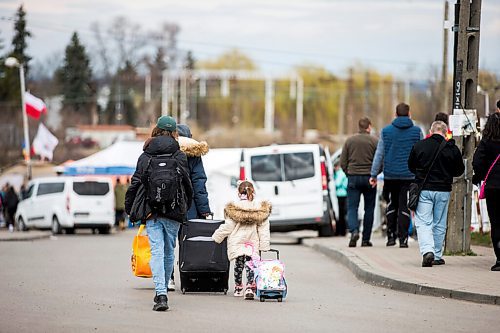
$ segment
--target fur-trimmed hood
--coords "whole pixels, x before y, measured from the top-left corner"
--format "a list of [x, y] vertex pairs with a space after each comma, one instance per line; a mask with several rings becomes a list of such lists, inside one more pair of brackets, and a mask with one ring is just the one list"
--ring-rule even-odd
[[181, 151], [182, 151], [189, 157], [200, 157], [207, 154], [209, 150], [209, 148], [208, 143], [204, 141], [200, 142], [199, 142], [194, 139], [186, 137], [180, 136], [179, 135], [178, 140]]
[[229, 218], [235, 222], [238, 223], [250, 225], [255, 224], [259, 225], [267, 220], [272, 210], [272, 206], [270, 202], [266, 201], [253, 201], [243, 200], [238, 202], [231, 202], [227, 204], [224, 210], [225, 218]]

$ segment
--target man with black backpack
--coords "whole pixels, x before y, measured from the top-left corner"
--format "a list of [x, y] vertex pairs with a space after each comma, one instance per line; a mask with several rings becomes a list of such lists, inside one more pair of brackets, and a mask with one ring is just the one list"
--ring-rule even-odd
[[[151, 248], [151, 256], [150, 264], [156, 293], [154, 299], [153, 311], [164, 311], [168, 310], [167, 284], [173, 269], [175, 257], [174, 251], [180, 224], [186, 220], [186, 213], [191, 204], [193, 193], [186, 156], [180, 149], [177, 139], [177, 123], [171, 116], [161, 116], [158, 120], [150, 138], [145, 142], [143, 152], [138, 160], [137, 166], [125, 199], [125, 209], [128, 214], [135, 217], [145, 223]], [[137, 202], [144, 202], [138, 205]]]
[[452, 187], [453, 177], [458, 177], [463, 173], [465, 168], [461, 153], [453, 139], [446, 141], [447, 125], [441, 121], [436, 121], [431, 126], [430, 137], [415, 144], [410, 153], [408, 161], [408, 169], [415, 174], [415, 181], [421, 188], [414, 219], [417, 232], [420, 251], [423, 257], [422, 266], [427, 267], [446, 264], [441, 253], [446, 232], [448, 205]]

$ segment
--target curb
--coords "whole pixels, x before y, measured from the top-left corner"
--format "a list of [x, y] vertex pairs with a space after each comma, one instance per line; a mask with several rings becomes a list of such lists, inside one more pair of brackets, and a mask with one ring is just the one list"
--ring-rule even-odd
[[30, 235], [28, 234], [17, 237], [13, 237], [7, 234], [8, 235], [0, 235], [0, 242], [4, 242], [25, 241], [31, 241], [35, 240], [46, 239], [51, 237], [51, 233], [47, 233], [39, 233], [35, 235]]
[[369, 270], [370, 266], [361, 260], [358, 256], [346, 254], [336, 249], [321, 245], [309, 243], [306, 239], [302, 244], [311, 248], [340, 263], [349, 269], [355, 275], [357, 279], [365, 283], [380, 287], [413, 294], [447, 298], [484, 304], [500, 305], [500, 296], [490, 295], [450, 289], [436, 287], [420, 284], [408, 282], [390, 278], [374, 273]]

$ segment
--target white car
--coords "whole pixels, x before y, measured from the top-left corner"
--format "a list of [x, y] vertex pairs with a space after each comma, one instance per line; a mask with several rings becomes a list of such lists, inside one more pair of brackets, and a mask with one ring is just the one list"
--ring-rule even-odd
[[317, 144], [293, 144], [289, 145], [280, 145], [243, 149], [240, 164], [240, 180], [249, 180], [255, 185], [256, 193], [259, 199], [268, 199], [273, 205], [270, 221], [272, 231], [288, 231], [304, 229], [318, 230], [319, 236], [331, 236], [333, 232], [332, 220], [333, 214], [329, 193], [329, 182], [331, 178], [329, 174], [331, 164], [328, 150]]
[[68, 233], [73, 233], [76, 228], [86, 228], [97, 229], [101, 233], [108, 234], [115, 221], [114, 198], [114, 192], [111, 180], [104, 177], [52, 177], [34, 179], [28, 185], [26, 197], [19, 203], [15, 218], [19, 230], [26, 230], [30, 228], [51, 229], [54, 234], [59, 234], [64, 230]]

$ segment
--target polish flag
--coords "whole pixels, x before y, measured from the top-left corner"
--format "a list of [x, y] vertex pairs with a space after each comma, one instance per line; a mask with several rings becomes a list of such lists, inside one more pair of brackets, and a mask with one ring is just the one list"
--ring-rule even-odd
[[40, 99], [36, 97], [28, 92], [25, 92], [25, 97], [26, 111], [28, 115], [32, 117], [32, 118], [39, 119], [41, 114], [47, 112], [46, 106], [44, 102]]

